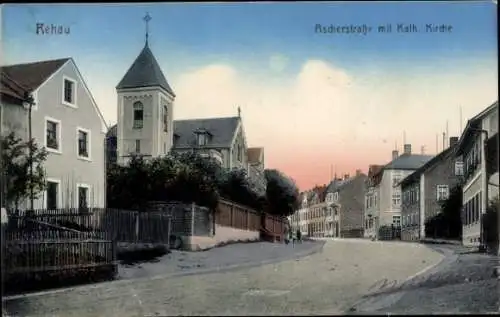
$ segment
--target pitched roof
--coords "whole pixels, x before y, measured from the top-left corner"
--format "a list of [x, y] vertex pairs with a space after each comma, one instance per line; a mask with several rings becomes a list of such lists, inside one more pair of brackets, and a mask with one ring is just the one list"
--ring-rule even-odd
[[0, 78], [0, 92], [3, 96], [7, 96], [15, 99], [17, 104], [22, 105], [22, 103], [25, 99], [26, 94], [28, 93], [28, 90], [8, 76], [5, 72], [1, 71]]
[[326, 191], [327, 187], [326, 185], [322, 185], [320, 186], [315, 186], [312, 190], [313, 192], [317, 194], [320, 202], [324, 201], [327, 192]]
[[412, 154], [403, 154], [391, 161], [391, 162], [384, 166], [384, 170], [390, 169], [409, 170], [415, 170], [419, 168], [435, 156], [430, 155]]
[[454, 149], [454, 147], [449, 147], [428, 161], [402, 180], [399, 184], [404, 185], [406, 185], [410, 183], [419, 179], [421, 175], [441, 161], [441, 160], [446, 159], [446, 156], [453, 153]]
[[336, 192], [343, 184], [346, 180], [340, 179], [333, 179], [327, 186], [326, 191], [327, 193]]
[[3, 66], [1, 69], [6, 75], [30, 91], [37, 89], [42, 84], [55, 72], [67, 62], [71, 58], [64, 58], [60, 59], [20, 64]]
[[382, 170], [384, 166], [383, 165], [379, 165], [373, 164], [369, 166], [368, 175], [369, 178], [373, 177], [377, 174]]
[[116, 87], [118, 89], [134, 88], [158, 86], [164, 89], [173, 96], [176, 96], [168, 83], [156, 59], [147, 44], [146, 44], [124, 76]]
[[226, 117], [224, 118], [212, 118], [200, 119], [178, 120], [174, 120], [174, 136], [175, 136], [173, 148], [192, 148], [198, 145], [195, 132], [203, 129], [210, 134], [206, 147], [226, 148], [230, 147], [239, 124], [240, 117]]
[[264, 148], [262, 147], [254, 147], [252, 148], [248, 148], [247, 151], [247, 159], [249, 163], [259, 163], [263, 154]]
[[106, 134], [106, 138], [112, 137], [116, 137], [117, 135], [117, 124], [116, 124], [112, 126], [111, 126], [107, 132]]
[[387, 164], [377, 171], [373, 176], [373, 185], [375, 186], [379, 185], [382, 180], [383, 172], [388, 169], [403, 170], [416, 170], [433, 158], [433, 155], [408, 154], [403, 154], [398, 157]]
[[458, 142], [457, 143], [456, 152], [457, 154], [461, 154], [461, 152], [465, 143], [465, 140], [469, 138], [472, 134], [473, 130], [480, 122], [483, 119], [493, 111], [496, 109], [498, 110], [498, 100], [491, 105], [472, 118], [468, 120], [468, 121], [464, 130]]

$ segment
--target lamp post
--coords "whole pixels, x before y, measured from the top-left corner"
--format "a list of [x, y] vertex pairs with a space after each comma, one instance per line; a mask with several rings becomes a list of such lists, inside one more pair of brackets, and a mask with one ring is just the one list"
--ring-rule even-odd
[[485, 250], [486, 246], [485, 242], [484, 229], [484, 216], [487, 210], [488, 206], [488, 182], [486, 152], [487, 154], [487, 142], [489, 138], [488, 131], [483, 129], [471, 129], [472, 132], [480, 133], [484, 137], [483, 144], [481, 148], [481, 165], [483, 180], [483, 185], [482, 183], [483, 190], [483, 194], [484, 198], [482, 204], [482, 208], [480, 220], [480, 247], [479, 245], [480, 250]]

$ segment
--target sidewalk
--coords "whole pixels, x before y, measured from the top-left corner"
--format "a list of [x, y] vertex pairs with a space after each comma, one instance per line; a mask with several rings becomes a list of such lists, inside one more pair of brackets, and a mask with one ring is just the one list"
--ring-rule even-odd
[[213, 272], [219, 272], [224, 270], [235, 269], [241, 267], [249, 267], [278, 262], [294, 258], [308, 255], [320, 251], [324, 244], [322, 241], [304, 241], [301, 243], [291, 244], [262, 242], [230, 244], [226, 246], [214, 248], [206, 251], [193, 252], [179, 251], [174, 251], [158, 259], [154, 262], [149, 262], [137, 264], [132, 266], [128, 265], [119, 265], [118, 272], [118, 279], [132, 279], [159, 276], [174, 276]]

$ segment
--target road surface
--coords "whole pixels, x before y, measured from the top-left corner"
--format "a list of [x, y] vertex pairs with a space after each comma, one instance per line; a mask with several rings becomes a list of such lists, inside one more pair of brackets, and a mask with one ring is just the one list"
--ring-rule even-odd
[[445, 256], [423, 245], [392, 242], [375, 242], [364, 240], [336, 240], [326, 242], [321, 252], [309, 256], [267, 265], [224, 272], [173, 277], [149, 278], [111, 282], [11, 300], [5, 302], [5, 307], [11, 316], [76, 316], [80, 317], [105, 316], [216, 315], [259, 315], [340, 314], [365, 294], [403, 283], [409, 277], [441, 262]]

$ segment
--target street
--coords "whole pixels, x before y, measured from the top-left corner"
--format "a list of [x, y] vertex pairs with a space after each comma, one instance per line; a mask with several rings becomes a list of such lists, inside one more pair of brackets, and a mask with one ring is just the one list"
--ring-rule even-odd
[[[314, 314], [341, 314], [364, 294], [388, 287], [380, 281], [389, 281], [398, 285], [417, 273], [440, 262], [445, 256], [423, 245], [393, 242], [376, 242], [352, 239], [354, 240], [331, 240], [326, 242], [321, 252], [309, 256], [261, 266], [217, 273], [157, 278], [149, 278], [111, 282], [11, 300], [4, 304], [10, 316], [148, 316], [171, 315], [245, 315]], [[292, 246], [280, 245], [285, 249]]]
[[431, 248], [447, 256], [440, 264], [418, 277], [409, 281], [403, 285], [386, 290], [378, 295], [367, 296], [350, 309], [350, 313], [411, 314], [452, 313], [461, 314], [465, 313], [478, 314], [499, 312], [500, 301], [499, 300], [500, 280], [493, 275], [493, 268], [499, 265], [498, 257], [475, 253], [457, 254], [458, 246], [435, 246]]

